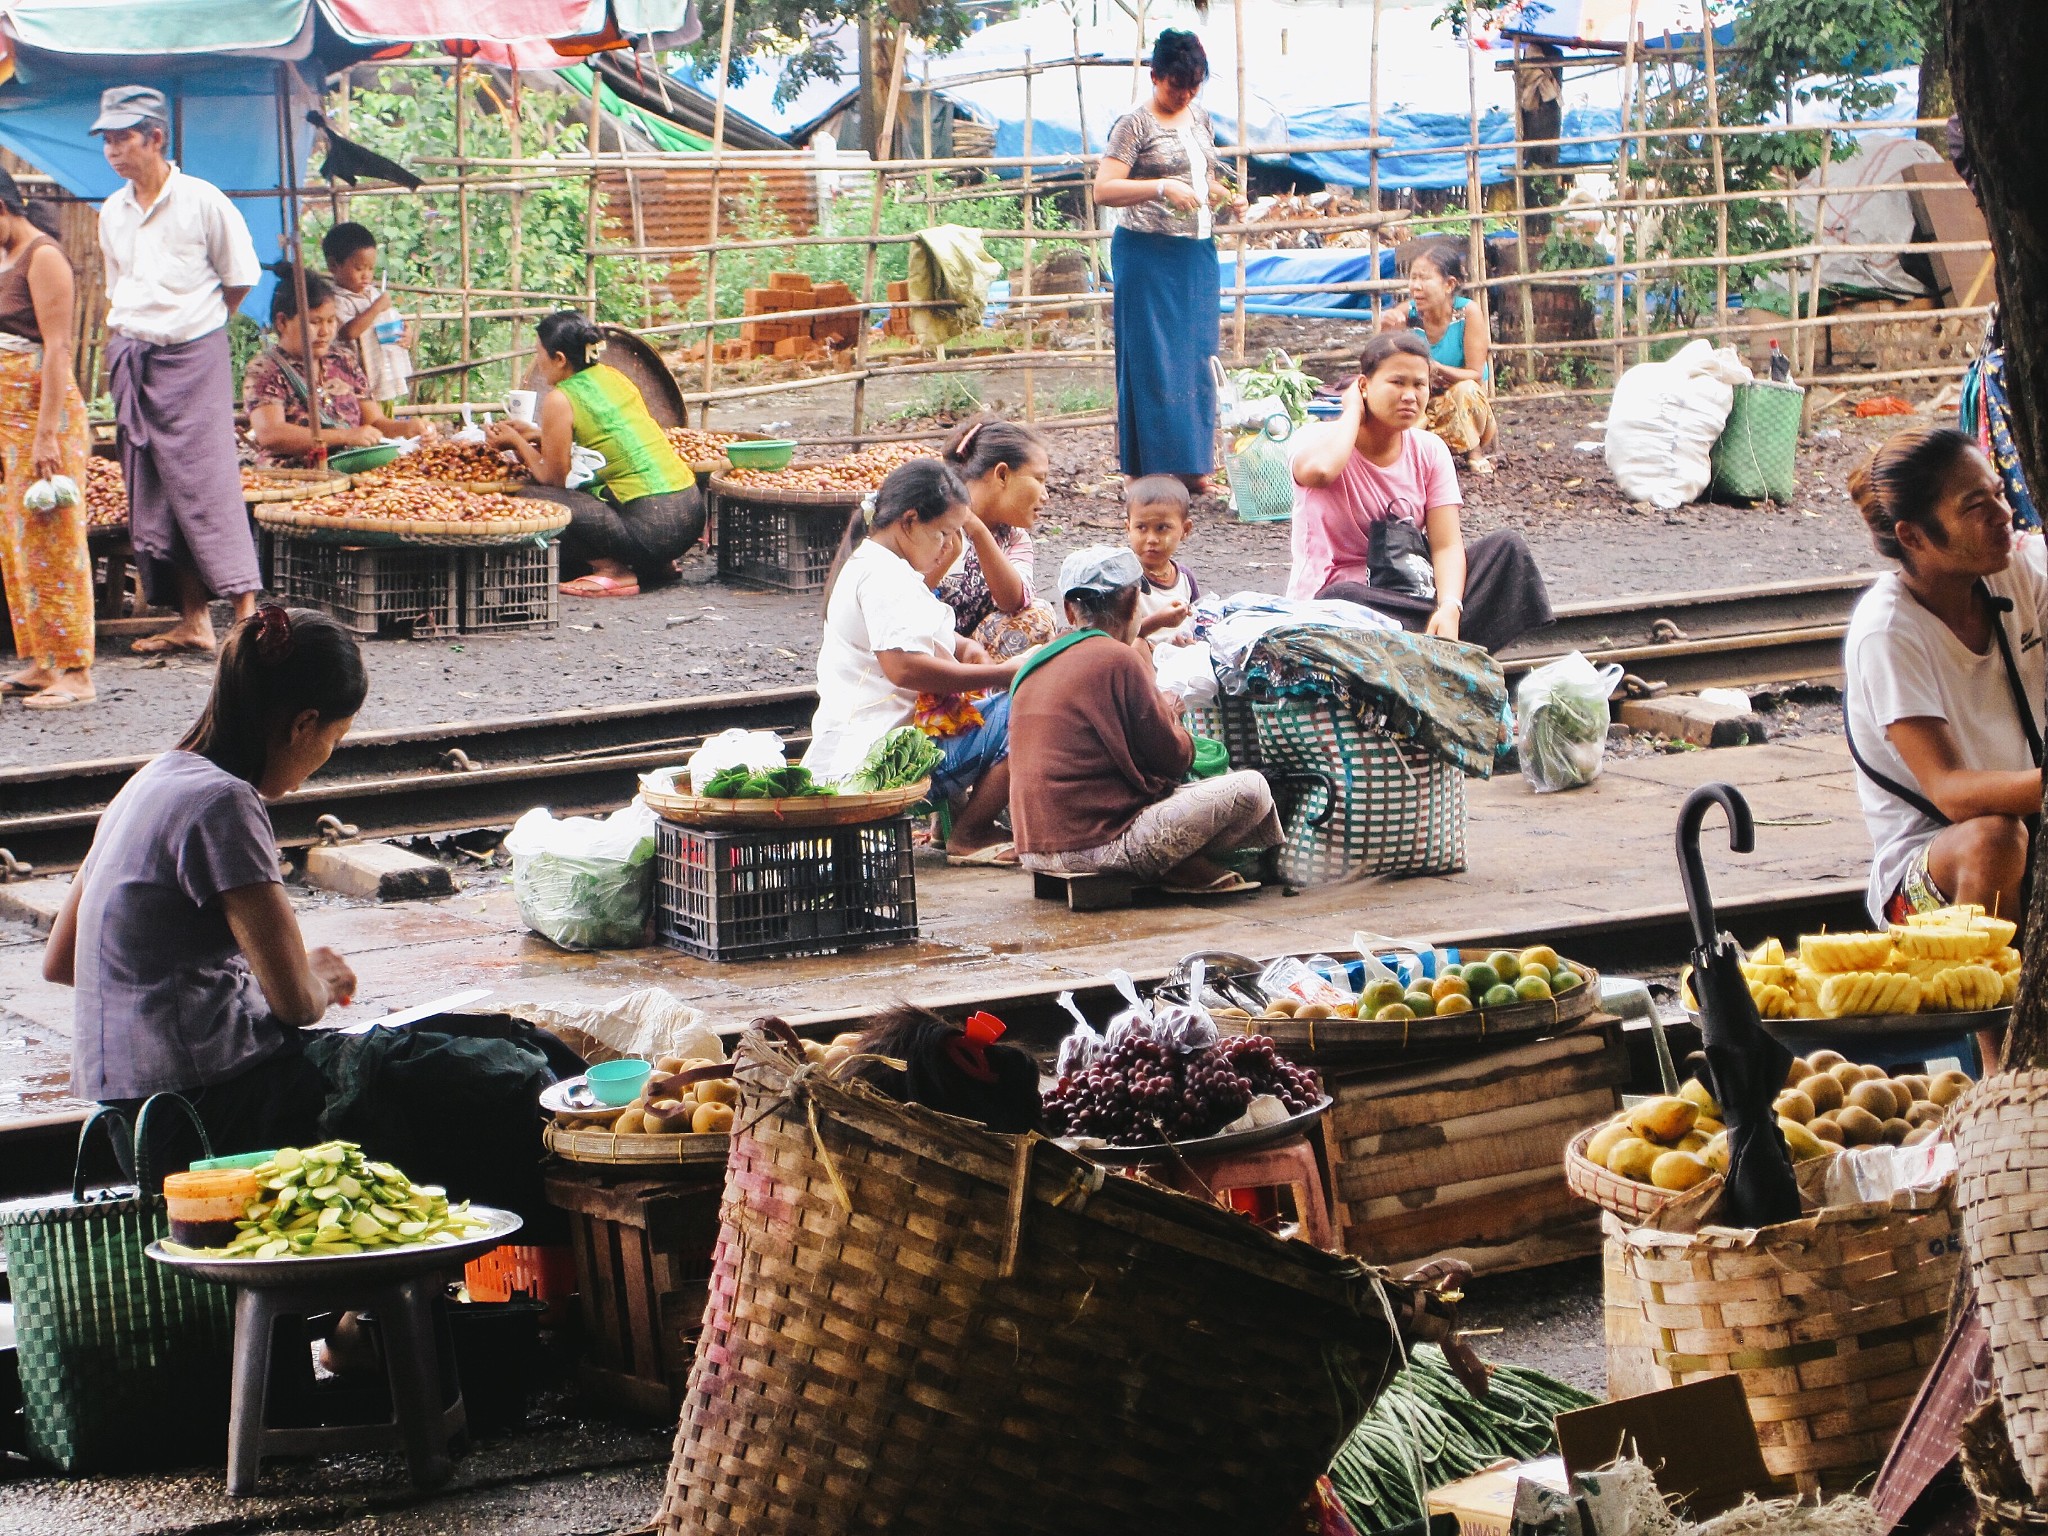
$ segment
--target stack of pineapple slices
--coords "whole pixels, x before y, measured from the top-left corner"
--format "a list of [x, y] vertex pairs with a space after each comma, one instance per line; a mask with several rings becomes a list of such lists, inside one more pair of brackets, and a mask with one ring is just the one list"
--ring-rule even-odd
[[1974, 1012], [2012, 1003], [2018, 987], [2020, 955], [2012, 946], [2017, 924], [1985, 913], [1980, 906], [1962, 904], [1915, 916], [1883, 933], [1825, 933], [1800, 937], [1796, 953], [1788, 957], [1780, 941], [1772, 938], [1756, 949], [1742, 967], [1762, 1018], [1837, 1018], [1854, 1015]]

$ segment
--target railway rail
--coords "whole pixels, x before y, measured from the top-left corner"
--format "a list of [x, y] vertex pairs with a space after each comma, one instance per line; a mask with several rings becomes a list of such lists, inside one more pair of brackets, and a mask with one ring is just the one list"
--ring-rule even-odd
[[[706, 738], [730, 727], [769, 729], [801, 742], [817, 699], [809, 688], [782, 688], [749, 693], [652, 701], [478, 722], [443, 723], [353, 733], [319, 774], [271, 809], [281, 846], [318, 843], [325, 817], [368, 836], [390, 837], [505, 824], [537, 802], [563, 814], [609, 810], [632, 796], [640, 773], [679, 761]], [[1751, 687], [1836, 676], [1850, 609], [1872, 577], [1862, 575], [1566, 605], [1552, 628], [1500, 656], [1511, 682], [1545, 662], [1578, 649], [1597, 664], [1619, 662], [1630, 676], [1679, 691], [1714, 686]], [[146, 756], [0, 769], [0, 880], [27, 866], [44, 872], [74, 868], [88, 847], [101, 812]]]

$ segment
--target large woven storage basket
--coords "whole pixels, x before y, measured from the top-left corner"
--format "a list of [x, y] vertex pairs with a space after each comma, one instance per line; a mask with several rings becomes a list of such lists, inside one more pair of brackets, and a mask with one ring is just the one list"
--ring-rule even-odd
[[1960, 1252], [1946, 1190], [1922, 1208], [1859, 1205], [1827, 1209], [1812, 1217], [1755, 1231], [1708, 1227], [1689, 1234], [1609, 1227], [1621, 1265], [1608, 1268], [1608, 1338], [1630, 1380], [1661, 1388], [1730, 1373], [1740, 1375], [1770, 1473], [1801, 1495], [1847, 1489], [1876, 1472], [1941, 1345]]
[[1185, 1536], [1279, 1530], [1386, 1381], [1394, 1364], [1390, 1323], [1407, 1330], [1410, 1293], [1349, 1258], [1270, 1237], [1234, 1214], [1143, 1181], [1116, 1176], [1038, 1137], [1007, 1137], [828, 1078], [752, 1034], [736, 1053], [741, 1097], [707, 1309], [656, 1528], [665, 1533], [890, 1533], [894, 1536], [1167, 1531]]
[[1950, 1123], [1958, 1157], [1956, 1197], [1979, 1310], [1989, 1333], [1993, 1379], [2002, 1405], [2013, 1454], [2038, 1499], [2048, 1500], [2048, 1325], [2048, 1260], [2048, 1071], [2022, 1070], [1988, 1076], [1952, 1109]]
[[1302, 887], [1368, 875], [1453, 873], [1465, 868], [1466, 799], [1462, 772], [1425, 749], [1363, 725], [1339, 703], [1290, 699], [1253, 703], [1262, 767], [1281, 784], [1287, 806], [1286, 837], [1279, 860], [1282, 879]]
[[1713, 493], [1743, 500], [1788, 501], [1796, 490], [1795, 459], [1804, 391], [1799, 385], [1766, 381], [1736, 384], [1730, 414], [1711, 455]]
[[1258, 742], [1258, 730], [1250, 699], [1242, 695], [1220, 693], [1212, 704], [1192, 706], [1185, 711], [1189, 726], [1197, 734], [1223, 743], [1233, 770], [1256, 769], [1262, 765]]

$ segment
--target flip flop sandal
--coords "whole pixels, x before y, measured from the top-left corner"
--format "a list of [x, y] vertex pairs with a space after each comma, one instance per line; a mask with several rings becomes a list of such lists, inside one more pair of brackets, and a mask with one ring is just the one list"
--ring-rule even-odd
[[131, 654], [143, 656], [166, 656], [178, 653], [195, 653], [212, 656], [216, 649], [214, 645], [185, 641], [172, 641], [161, 635], [143, 637], [133, 642], [130, 647]]
[[988, 867], [1011, 868], [1019, 867], [1013, 842], [998, 842], [966, 854], [947, 854], [947, 864], [957, 867]]
[[97, 697], [96, 693], [86, 695], [54, 694], [45, 690], [23, 700], [22, 708], [37, 710], [58, 710], [95, 702]]
[[562, 584], [560, 589], [563, 594], [574, 597], [618, 597], [639, 595], [641, 590], [637, 581], [623, 581], [615, 578], [593, 575], [586, 575]]
[[1255, 891], [1262, 888], [1262, 882], [1247, 880], [1234, 872], [1228, 872], [1213, 882], [1203, 886], [1182, 886], [1168, 885], [1160, 887], [1165, 893], [1188, 897], [1202, 897], [1240, 894]]
[[0, 696], [32, 696], [43, 691], [49, 685], [43, 684], [25, 684], [10, 679], [0, 680]]

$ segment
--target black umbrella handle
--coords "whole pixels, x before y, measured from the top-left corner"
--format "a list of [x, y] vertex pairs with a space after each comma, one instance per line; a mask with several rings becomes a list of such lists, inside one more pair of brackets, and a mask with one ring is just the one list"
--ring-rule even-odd
[[1694, 789], [1683, 803], [1676, 831], [1677, 857], [1696, 942], [1700, 950], [1711, 950], [1717, 939], [1718, 925], [1700, 847], [1700, 833], [1707, 811], [1717, 803], [1726, 810], [1730, 850], [1743, 854], [1754, 850], [1754, 822], [1745, 798], [1733, 785], [1711, 782]]

